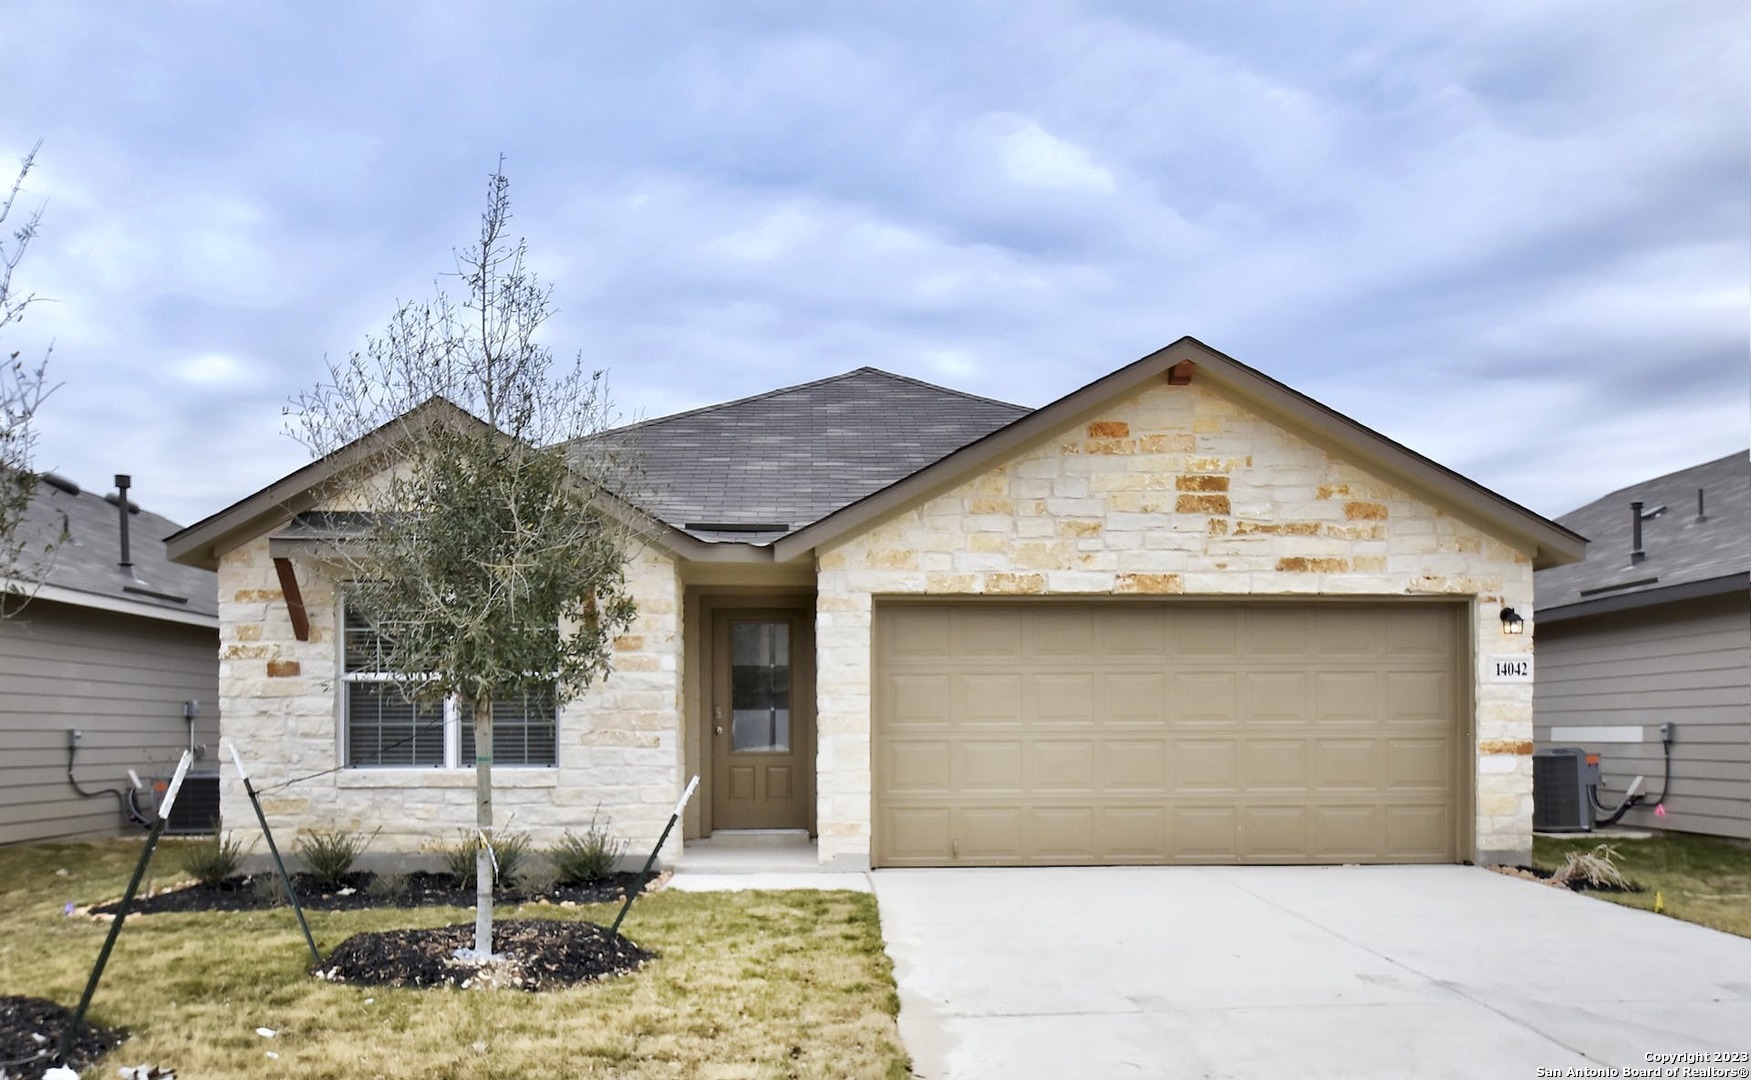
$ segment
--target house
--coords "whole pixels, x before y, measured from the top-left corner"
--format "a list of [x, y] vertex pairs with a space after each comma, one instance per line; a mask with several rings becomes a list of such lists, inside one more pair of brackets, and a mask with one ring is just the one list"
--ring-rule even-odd
[[[9, 618], [0, 619], [0, 736], [7, 751], [0, 758], [0, 843], [108, 835], [129, 824], [124, 800], [130, 768], [143, 778], [167, 776], [187, 747], [216, 749], [218, 736], [219, 626], [216, 577], [210, 571], [170, 562], [163, 541], [180, 526], [131, 502], [126, 487], [104, 496], [51, 473], [40, 477], [18, 534], [32, 554], [53, 550], [31, 600]], [[0, 580], [0, 585], [29, 591], [30, 583]]]
[[[1616, 491], [1558, 519], [1593, 540], [1583, 561], [1538, 571], [1535, 580], [1539, 656], [1534, 704], [1537, 748], [1578, 747], [1601, 758], [1601, 803], [1614, 808], [1636, 775], [1643, 775], [1649, 800], [1621, 819], [1630, 825], [1751, 839], [1751, 451], [1742, 451]], [[1670, 759], [1669, 793], [1656, 814], [1655, 801], [1668, 790], [1667, 755]]]
[[[556, 719], [525, 716], [510, 752], [495, 743], [498, 812], [545, 843], [602, 808], [635, 847], [655, 841], [687, 776], [704, 778], [682, 830], [686, 839], [749, 829], [806, 830], [830, 867], [1195, 862], [1438, 862], [1524, 860], [1531, 841], [1532, 686], [1507, 662], [1530, 653], [1532, 636], [1504, 634], [1503, 608], [1531, 612], [1534, 569], [1579, 560], [1583, 539], [1188, 337], [1034, 411], [868, 369], [645, 423], [607, 435], [642, 447], [649, 488], [635, 497], [654, 532], [629, 569], [639, 618], [615, 644], [615, 672]], [[311, 536], [318, 489], [366, 453], [355, 445], [287, 477], [171, 538], [172, 557], [220, 574], [223, 728], [270, 779], [324, 773], [276, 794], [266, 809], [280, 823], [382, 829], [379, 846], [409, 851], [468, 826], [474, 814], [465, 717], [421, 716], [373, 689], [369, 627], [350, 624]], [[225, 782], [225, 819], [248, 820], [240, 784]]]

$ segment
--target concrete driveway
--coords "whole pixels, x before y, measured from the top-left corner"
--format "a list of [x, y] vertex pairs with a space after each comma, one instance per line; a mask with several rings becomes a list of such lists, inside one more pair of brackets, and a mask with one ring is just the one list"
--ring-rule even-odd
[[1751, 1050], [1751, 941], [1479, 869], [1445, 867], [1173, 868], [879, 871], [872, 875], [901, 996], [900, 1028], [918, 1076], [933, 1080], [1156, 1077], [1536, 1077], [1574, 1068], [1647, 1068], [1652, 1054]]

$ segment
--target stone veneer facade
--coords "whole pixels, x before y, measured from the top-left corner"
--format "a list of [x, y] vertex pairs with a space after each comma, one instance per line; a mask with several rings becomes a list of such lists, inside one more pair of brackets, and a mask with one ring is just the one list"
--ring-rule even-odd
[[[309, 641], [296, 641], [265, 537], [223, 554], [218, 575], [221, 601], [220, 700], [222, 734], [238, 745], [258, 789], [272, 789], [288, 779], [323, 773], [263, 796], [263, 805], [283, 851], [291, 848], [297, 829], [380, 830], [372, 852], [412, 854], [455, 839], [474, 822], [474, 768], [335, 768], [341, 764], [338, 617], [334, 577], [322, 564], [294, 559], [309, 619]], [[553, 843], [565, 829], [585, 829], [598, 805], [612, 817], [613, 832], [647, 851], [666, 823], [677, 793], [681, 756], [681, 589], [672, 559], [647, 547], [628, 566], [629, 585], [638, 607], [637, 621], [615, 642], [614, 673], [566, 708], [559, 721], [556, 767], [494, 769], [495, 818], [503, 827], [530, 832], [537, 846]], [[253, 815], [241, 782], [226, 767], [221, 789], [221, 817], [228, 828], [252, 828]]]
[[871, 833], [872, 622], [875, 597], [886, 595], [1106, 596], [1442, 596], [1471, 599], [1475, 748], [1475, 850], [1480, 860], [1525, 860], [1531, 849], [1532, 686], [1484, 682], [1482, 672], [1487, 656], [1531, 651], [1531, 635], [1504, 637], [1498, 617], [1502, 605], [1532, 611], [1533, 572], [1530, 557], [1203, 387], [1156, 384], [983, 474], [819, 552], [817, 606], [819, 856], [822, 861], [867, 866]]

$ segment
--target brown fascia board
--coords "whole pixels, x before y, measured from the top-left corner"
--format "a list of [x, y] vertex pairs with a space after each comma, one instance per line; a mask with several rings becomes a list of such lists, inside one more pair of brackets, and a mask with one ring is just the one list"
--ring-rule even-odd
[[1532, 555], [1535, 569], [1577, 561], [1584, 556], [1585, 539], [1194, 339], [1187, 336], [1015, 421], [907, 477], [773, 543], [775, 560], [785, 562], [845, 535], [874, 520], [1004, 460], [1058, 430], [1157, 379], [1166, 379], [1168, 372], [1187, 360], [1194, 364], [1193, 380], [1204, 378], [1353, 459], [1377, 466], [1415, 490], [1425, 492], [1488, 532], [1505, 536]]
[[[271, 530], [281, 528], [291, 517], [314, 506], [321, 488], [340, 474], [369, 463], [372, 459], [388, 451], [410, 425], [447, 422], [484, 423], [467, 412], [442, 398], [434, 398], [352, 442], [166, 539], [167, 554], [172, 561], [216, 571], [221, 554]], [[679, 557], [700, 561], [771, 562], [771, 552], [742, 545], [711, 545], [656, 519], [620, 498], [609, 496], [610, 512], [621, 522], [638, 528], [642, 534]], [[733, 547], [739, 551], [716, 550]]]

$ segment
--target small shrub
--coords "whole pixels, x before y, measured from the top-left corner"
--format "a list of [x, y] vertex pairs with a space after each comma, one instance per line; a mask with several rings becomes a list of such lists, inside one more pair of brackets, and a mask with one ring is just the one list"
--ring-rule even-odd
[[226, 879], [236, 875], [243, 859], [253, 847], [253, 841], [247, 845], [234, 838], [227, 838], [216, 831], [211, 838], [197, 841], [186, 848], [182, 854], [181, 863], [182, 869], [204, 886], [211, 888], [220, 886]]
[[341, 830], [313, 830], [300, 835], [298, 842], [298, 852], [304, 863], [308, 874], [321, 888], [338, 889], [344, 885], [346, 876], [380, 830], [374, 831], [368, 836]]
[[540, 896], [550, 893], [558, 881], [557, 873], [551, 864], [541, 861], [531, 861], [522, 867], [517, 877], [517, 884], [521, 892], [527, 896]]
[[1616, 865], [1617, 851], [1608, 844], [1600, 844], [1589, 852], [1574, 851], [1568, 854], [1564, 865], [1555, 871], [1549, 884], [1573, 888], [1578, 881], [1588, 888], [1635, 891], [1636, 887]]
[[268, 907], [279, 907], [286, 904], [286, 897], [283, 885], [276, 874], [269, 873], [253, 875], [250, 881], [250, 890], [256, 900]]
[[599, 820], [600, 808], [581, 837], [568, 830], [547, 854], [559, 881], [566, 884], [589, 885], [605, 880], [612, 874], [617, 863], [627, 846], [626, 841], [614, 838], [608, 830], [609, 820]]
[[[490, 845], [493, 861], [496, 866], [496, 885], [503, 886], [515, 883], [532, 850], [529, 834], [525, 832], [495, 832], [491, 836]], [[463, 832], [455, 843], [440, 846], [439, 853], [448, 872], [464, 887], [474, 886], [476, 879], [476, 867], [480, 841], [477, 832]]]
[[406, 891], [409, 879], [407, 873], [397, 872], [387, 872], [374, 875], [366, 889], [367, 894], [374, 899], [386, 901], [398, 901]]

